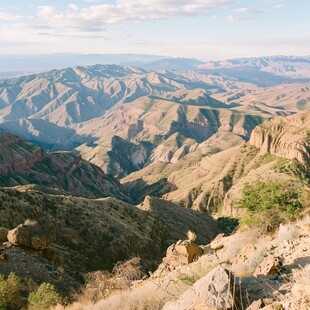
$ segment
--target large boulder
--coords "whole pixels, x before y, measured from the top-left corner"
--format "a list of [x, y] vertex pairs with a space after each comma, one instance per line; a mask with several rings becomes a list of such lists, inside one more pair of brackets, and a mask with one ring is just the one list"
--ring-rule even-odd
[[164, 259], [164, 264], [166, 269], [171, 270], [175, 269], [176, 267], [189, 264], [198, 259], [203, 253], [203, 249], [197, 245], [197, 244], [192, 241], [188, 240], [180, 240], [173, 244], [167, 249], [166, 256]]
[[273, 275], [277, 273], [281, 270], [283, 263], [283, 259], [269, 255], [258, 265], [253, 275], [256, 277], [260, 275], [264, 275], [266, 276]]
[[51, 239], [49, 234], [46, 229], [40, 225], [37, 221], [31, 220], [26, 220], [24, 223], [13, 229], [8, 232], [7, 237], [8, 241], [14, 245], [23, 246], [35, 250], [43, 250], [49, 247], [51, 243]]
[[218, 266], [211, 271], [204, 277], [195, 283], [194, 286], [189, 289], [175, 302], [170, 302], [164, 306], [163, 310], [186, 310], [191, 309], [208, 310], [215, 309], [219, 310], [224, 309], [228, 310], [235, 308], [234, 291], [234, 277], [229, 271], [220, 266]]

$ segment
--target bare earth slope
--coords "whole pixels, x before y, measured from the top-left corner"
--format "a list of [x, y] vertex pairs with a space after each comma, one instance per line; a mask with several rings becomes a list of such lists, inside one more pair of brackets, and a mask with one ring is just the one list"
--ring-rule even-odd
[[0, 136], [0, 147], [1, 151], [0, 158], [0, 171], [1, 175], [0, 184], [3, 186], [13, 186], [32, 183], [46, 186], [79, 196], [94, 198], [111, 196], [130, 201], [119, 182], [111, 176], [105, 175], [100, 168], [84, 160], [80, 156], [76, 156], [70, 153], [62, 152], [49, 154], [31, 143], [26, 142], [20, 138], [9, 133], [2, 133]]
[[[147, 192], [148, 190], [173, 202], [198, 210], [206, 210], [224, 215], [237, 215], [241, 210], [234, 208], [235, 203], [240, 197], [244, 184], [253, 182], [258, 179], [267, 180], [290, 180], [294, 182], [301, 183], [293, 174], [286, 170], [277, 168], [295, 157], [301, 162], [309, 161], [309, 123], [309, 110], [286, 118], [280, 117], [256, 127], [252, 133], [250, 143], [244, 143], [236, 141], [236, 147], [218, 149], [216, 153], [209, 152], [203, 153], [203, 144], [195, 151], [187, 155], [181, 160], [175, 163], [154, 163], [122, 179], [123, 183], [133, 195], [134, 199], [139, 199], [137, 194], [139, 188]], [[219, 145], [216, 138], [215, 145]]]
[[[286, 115], [307, 109], [310, 89], [307, 83], [280, 85], [263, 89], [251, 83], [241, 82], [239, 78], [216, 72], [209, 73], [202, 70], [182, 71], [170, 71], [164, 70], [148, 71], [134, 67], [125, 67], [113, 65], [95, 65], [91, 66], [69, 68], [14, 78], [0, 80], [0, 131], [11, 131], [49, 150], [77, 150], [86, 159], [99, 166], [106, 172], [115, 176], [123, 177], [154, 162], [168, 162], [173, 163], [182, 159], [185, 155], [195, 151], [199, 144], [205, 141], [218, 132], [231, 132], [247, 140], [255, 126], [276, 115]], [[260, 65], [253, 65], [254, 59], [245, 61], [261, 71], [263, 60], [259, 60]], [[119, 150], [123, 148], [127, 148], [126, 157]], [[295, 60], [295, 67], [301, 60]]]

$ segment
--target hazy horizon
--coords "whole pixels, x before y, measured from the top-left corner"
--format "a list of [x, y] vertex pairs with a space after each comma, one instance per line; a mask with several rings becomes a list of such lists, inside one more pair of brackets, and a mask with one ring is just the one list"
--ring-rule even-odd
[[293, 0], [256, 0], [251, 2], [243, 0], [193, 0], [189, 1], [181, 0], [81, 0], [77, 1], [61, 0], [17, 1], [2, 0], [0, 7], [0, 55], [46, 55], [58, 53], [101, 54], [141, 54], [162, 55], [166, 57], [183, 57], [204, 60], [221, 60], [229, 58], [257, 57], [273, 55], [310, 55], [310, 36], [306, 31], [309, 27], [308, 13], [310, 8], [309, 0], [298, 0], [298, 5]]

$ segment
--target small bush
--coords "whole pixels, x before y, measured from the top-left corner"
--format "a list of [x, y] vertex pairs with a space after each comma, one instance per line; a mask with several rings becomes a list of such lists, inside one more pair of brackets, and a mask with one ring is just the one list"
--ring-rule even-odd
[[262, 250], [257, 250], [251, 257], [249, 263], [249, 269], [250, 273], [253, 273], [256, 269], [258, 265], [262, 262], [264, 258], [264, 254]]
[[37, 290], [31, 293], [30, 294], [28, 298], [28, 310], [47, 310], [54, 306], [58, 305], [57, 304], [62, 302], [62, 298], [60, 297], [56, 291], [54, 286], [49, 283], [42, 283]]
[[224, 252], [223, 253], [222, 259], [225, 260], [229, 260], [236, 257], [241, 249], [242, 248], [242, 244], [240, 243], [236, 243], [232, 242], [234, 243], [229, 243]]
[[22, 288], [21, 283], [18, 277], [13, 273], [11, 273], [6, 280], [3, 275], [0, 274], [0, 309], [3, 310], [12, 310], [19, 309], [23, 306], [24, 302], [24, 301], [21, 294]]
[[119, 285], [120, 289], [124, 289], [130, 286], [132, 282], [141, 279], [144, 275], [143, 269], [141, 263], [141, 259], [137, 257], [135, 257], [131, 259], [124, 262], [118, 262], [113, 269], [112, 273], [114, 280], [114, 282], [118, 282], [118, 287]]
[[114, 289], [114, 283], [113, 283], [111, 274], [107, 271], [94, 271], [96, 272], [89, 273], [87, 276], [86, 281], [86, 285], [79, 299], [82, 302], [89, 302], [89, 301], [94, 303], [109, 296]]
[[141, 258], [135, 257], [131, 259], [124, 262], [120, 262], [116, 264], [111, 273], [107, 271], [97, 271], [87, 274], [86, 284], [85, 288], [79, 299], [82, 302], [98, 302], [98, 301], [106, 298], [116, 291], [120, 291], [129, 288], [133, 281], [141, 279], [144, 275], [141, 263]]
[[242, 193], [242, 197], [239, 202], [239, 207], [247, 209], [248, 213], [241, 219], [241, 223], [250, 227], [257, 226], [261, 226], [264, 231], [274, 231], [281, 223], [285, 223], [294, 219], [296, 214], [301, 210], [303, 199], [302, 200], [303, 195], [302, 190], [294, 184], [277, 181], [272, 181], [264, 182], [259, 180], [253, 183], [245, 185]]

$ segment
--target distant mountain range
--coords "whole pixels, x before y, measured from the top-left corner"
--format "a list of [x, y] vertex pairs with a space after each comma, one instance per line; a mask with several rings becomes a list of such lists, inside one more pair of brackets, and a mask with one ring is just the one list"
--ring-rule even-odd
[[296, 82], [304, 82], [310, 80], [310, 56], [299, 57], [295, 56], [282, 56], [260, 57], [233, 59], [218, 61], [212, 61], [204, 62], [200, 60], [189, 58], [177, 58], [155, 55], [133, 54], [91, 54], [87, 55], [79, 54], [51, 54], [49, 55], [21, 56], [9, 55], [0, 55], [0, 78], [5, 78], [15, 76], [20, 76], [28, 72], [40, 72], [55, 69], [62, 69], [68, 67], [96, 65], [99, 64], [112, 64], [126, 66], [134, 66], [149, 70], [174, 70], [181, 71], [188, 70], [214, 74], [224, 74], [238, 79], [244, 82], [249, 82], [264, 87], [283, 83]]
[[[281, 85], [263, 88], [249, 82], [245, 83], [241, 79], [217, 72], [209, 73], [202, 68], [198, 70], [160, 70], [152, 71], [131, 66], [104, 65], [74, 67], [0, 80], [0, 131], [9, 131], [37, 144], [49, 151], [66, 150], [81, 154], [83, 158], [88, 160], [114, 176], [123, 177], [154, 162], [174, 163], [200, 148], [211, 154], [219, 150], [215, 147], [209, 147], [208, 139], [220, 132], [223, 140], [228, 135], [232, 141], [248, 140], [253, 129], [264, 121], [278, 115], [288, 115], [309, 109], [310, 99], [310, 86], [308, 82], [298, 83], [292, 78], [283, 77], [283, 79], [290, 80], [290, 84]], [[176, 65], [184, 60], [172, 59], [164, 62], [168, 67], [169, 63]], [[256, 62], [256, 70], [261, 70], [266, 63]], [[249, 66], [253, 66], [249, 60], [244, 62]], [[301, 66], [299, 57], [296, 68]], [[208, 66], [196, 63], [195, 66]], [[229, 62], [229, 66], [238, 66]], [[161, 62], [157, 61], [156, 66]]]

